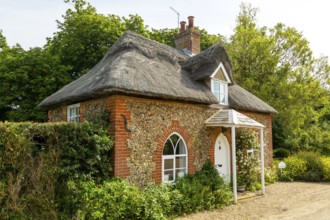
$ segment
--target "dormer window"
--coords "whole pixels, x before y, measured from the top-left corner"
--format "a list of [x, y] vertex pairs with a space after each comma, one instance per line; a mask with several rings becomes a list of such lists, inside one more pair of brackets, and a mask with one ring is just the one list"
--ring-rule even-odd
[[212, 79], [211, 82], [211, 89], [213, 94], [215, 95], [221, 105], [222, 104], [227, 105], [228, 103], [228, 86], [227, 82], [221, 81], [222, 80]]
[[219, 102], [219, 104], [226, 105], [228, 105], [228, 83], [231, 83], [230, 79], [222, 63], [219, 64], [219, 65], [212, 75], [210, 76], [211, 80], [211, 90], [214, 95], [215, 95]]

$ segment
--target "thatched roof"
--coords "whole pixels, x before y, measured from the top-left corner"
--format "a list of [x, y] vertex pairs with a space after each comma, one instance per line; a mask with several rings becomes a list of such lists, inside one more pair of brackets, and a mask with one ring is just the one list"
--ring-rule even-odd
[[180, 64], [187, 61], [189, 57], [179, 50], [170, 47], [143, 37], [131, 31], [127, 31], [122, 35], [110, 49], [102, 60], [92, 69], [86, 74], [61, 89], [44, 100], [39, 106], [46, 108], [62, 104], [78, 102], [112, 94], [116, 92], [128, 94], [159, 98], [192, 102], [207, 104], [217, 103], [217, 100], [208, 87], [202, 82], [197, 82], [192, 79], [187, 71], [181, 68]]
[[246, 90], [236, 84], [237, 85], [232, 85], [228, 87], [229, 92], [228, 90], [229, 95], [228, 96], [229, 106], [236, 109], [243, 110], [258, 112], [265, 113], [277, 113], [277, 111], [272, 107], [265, 102], [260, 99]]
[[189, 59], [184, 65], [183, 68], [189, 71], [194, 79], [197, 80], [201, 80], [208, 79], [213, 72], [214, 72], [221, 62], [222, 62], [226, 70], [231, 81], [232, 82], [234, 82], [232, 75], [232, 65], [230, 61], [226, 51], [224, 47], [219, 44], [215, 44], [206, 50]]
[[217, 44], [195, 56], [191, 57], [179, 50], [151, 40], [137, 34], [131, 31], [126, 31], [109, 50], [101, 61], [85, 75], [67, 85], [41, 102], [38, 107], [47, 108], [51, 108], [59, 105], [76, 103], [89, 100], [120, 93], [122, 94], [147, 97], [204, 104], [209, 105], [218, 103], [217, 99], [212, 93], [210, 88], [205, 84], [204, 79], [209, 79], [211, 75], [222, 61], [232, 83], [229, 87], [229, 107], [245, 110], [270, 113], [275, 113], [276, 110], [253, 95], [235, 84], [232, 75], [232, 67], [226, 51], [221, 45]]

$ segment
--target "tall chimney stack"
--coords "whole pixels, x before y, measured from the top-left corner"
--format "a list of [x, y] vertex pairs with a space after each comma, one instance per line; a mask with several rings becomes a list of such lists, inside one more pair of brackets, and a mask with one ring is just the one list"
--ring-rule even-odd
[[189, 16], [188, 19], [188, 28], [186, 28], [186, 22], [181, 20], [180, 25], [180, 33], [175, 38], [175, 47], [182, 50], [185, 49], [189, 50], [193, 55], [200, 53], [200, 32], [196, 30], [194, 30], [194, 16]]

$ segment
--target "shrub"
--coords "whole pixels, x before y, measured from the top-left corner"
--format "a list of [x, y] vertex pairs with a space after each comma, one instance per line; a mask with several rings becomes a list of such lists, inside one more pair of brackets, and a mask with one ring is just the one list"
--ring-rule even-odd
[[302, 180], [311, 181], [321, 181], [322, 179], [322, 174], [321, 172], [322, 168], [322, 164], [320, 159], [321, 157], [320, 153], [316, 152], [306, 151], [301, 151], [297, 153], [297, 156], [305, 161], [306, 161], [307, 170], [305, 174], [301, 177]]
[[166, 184], [158, 185], [151, 185], [143, 189], [139, 189], [125, 180], [116, 179], [114, 180], [107, 180], [101, 183], [97, 183], [94, 181], [81, 182], [78, 184], [70, 183], [71, 194], [74, 195], [74, 206], [79, 207], [75, 217], [82, 219], [161, 219], [186, 213], [217, 208], [227, 204], [232, 200], [232, 195], [230, 187], [224, 183], [223, 179], [219, 176], [217, 171], [208, 160], [202, 170], [193, 175], [186, 175], [185, 177], [178, 179], [175, 185]]
[[175, 187], [182, 195], [182, 201], [181, 208], [182, 212], [187, 213], [204, 210], [208, 210], [220, 207], [230, 202], [232, 198], [230, 187], [224, 183], [224, 181], [219, 175], [216, 169], [212, 165], [210, 161], [207, 161], [202, 170], [193, 175], [187, 175], [184, 177], [177, 180]]
[[284, 161], [286, 164], [286, 168], [282, 169], [282, 173], [279, 173], [279, 179], [282, 180], [289, 181], [298, 180], [302, 178], [307, 169], [307, 162], [295, 155], [293, 156], [289, 156], [289, 157], [284, 159]]
[[[239, 185], [245, 185], [248, 190], [254, 190], [260, 181], [259, 175], [260, 173], [260, 165], [258, 157], [259, 147], [258, 140], [255, 133], [251, 129], [247, 129], [239, 128], [237, 134], [236, 140], [237, 150], [236, 154], [237, 160], [237, 177]], [[253, 149], [255, 151], [250, 154], [246, 151]]]
[[265, 180], [266, 184], [270, 184], [275, 183], [278, 179], [278, 164], [275, 160], [272, 167], [265, 167], [264, 172], [265, 170]]
[[324, 181], [330, 181], [330, 157], [326, 157], [325, 156], [321, 157], [322, 170], [323, 178]]
[[129, 184], [127, 180], [119, 180], [118, 179], [111, 181], [105, 181], [101, 184], [97, 184], [93, 181], [89, 181], [80, 183], [80, 189], [78, 195], [77, 195], [81, 202], [80, 208], [77, 213], [77, 218], [82, 219], [142, 219], [143, 215], [144, 207], [144, 198], [140, 190], [136, 186]]
[[321, 159], [320, 161], [321, 155], [321, 154], [317, 152], [307, 151], [301, 151], [297, 153], [297, 156], [302, 159], [306, 161], [307, 165], [307, 170], [314, 171], [320, 171], [322, 166]]
[[274, 150], [273, 153], [274, 154], [273, 157], [275, 158], [279, 158], [283, 159], [281, 158], [286, 158], [290, 155], [290, 151], [288, 149], [282, 148], [278, 148]]
[[142, 191], [145, 198], [144, 204], [144, 208], [143, 219], [165, 219], [167, 215], [168, 217], [176, 213], [181, 213], [181, 210], [176, 206], [180, 206], [181, 202], [182, 195], [178, 191], [174, 191], [172, 185], [168, 184], [164, 184], [160, 185], [151, 185], [147, 187]]
[[106, 131], [97, 128], [88, 123], [47, 123], [41, 124], [25, 122], [26, 123], [0, 123], [0, 219], [49, 219], [64, 218], [71, 213], [73, 209], [68, 202], [66, 198], [68, 194], [66, 184], [69, 179], [81, 180], [98, 179], [103, 179], [107, 177], [111, 167], [109, 163], [109, 152], [112, 146], [112, 143], [108, 136]]

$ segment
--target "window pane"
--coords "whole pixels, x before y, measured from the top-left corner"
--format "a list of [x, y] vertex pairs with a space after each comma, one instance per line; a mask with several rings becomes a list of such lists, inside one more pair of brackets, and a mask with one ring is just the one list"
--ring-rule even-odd
[[80, 109], [80, 107], [76, 107], [76, 113], [75, 111], [76, 115], [77, 116], [79, 117]]
[[164, 162], [164, 170], [173, 169], [174, 168], [173, 166], [174, 162], [173, 164], [174, 160], [172, 159], [165, 159]]
[[215, 92], [219, 92], [220, 90], [220, 83], [219, 82], [213, 81], [213, 88]]
[[186, 154], [186, 151], [184, 143], [182, 139], [181, 138], [176, 148], [176, 154]]
[[176, 168], [186, 168], [186, 156], [182, 156], [184, 157], [176, 157]]
[[165, 171], [164, 174], [164, 180], [167, 181], [173, 181], [174, 180], [173, 177], [173, 170], [168, 170], [170, 171]]
[[175, 173], [176, 173], [175, 176], [180, 178], [184, 176], [186, 174], [186, 170], [184, 169], [177, 169]]
[[219, 99], [220, 103], [225, 103], [225, 94], [220, 94], [220, 101]]
[[220, 90], [221, 93], [225, 93], [225, 84], [223, 83], [221, 83]]
[[172, 144], [170, 140], [167, 140], [164, 146], [163, 151], [163, 155], [174, 155], [174, 152]]
[[213, 92], [213, 93], [216, 97], [219, 102], [220, 102], [220, 93], [216, 92]]
[[175, 134], [170, 137], [170, 138], [172, 141], [174, 146], [176, 146], [177, 141], [179, 140], [179, 136]]

